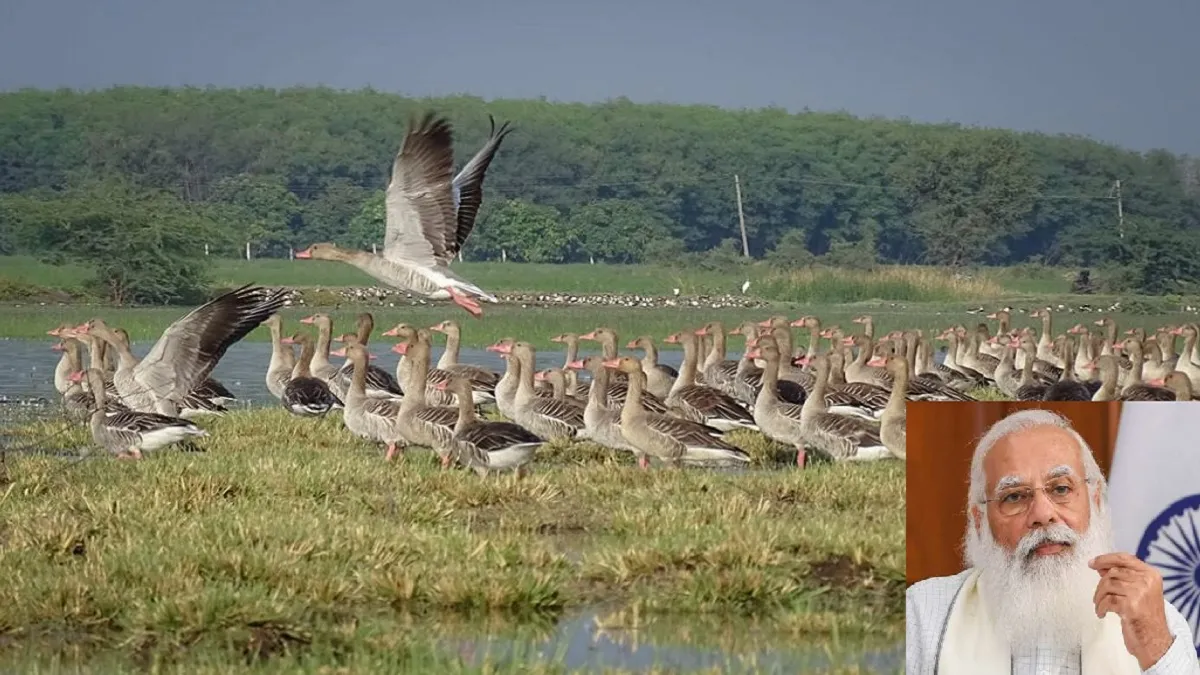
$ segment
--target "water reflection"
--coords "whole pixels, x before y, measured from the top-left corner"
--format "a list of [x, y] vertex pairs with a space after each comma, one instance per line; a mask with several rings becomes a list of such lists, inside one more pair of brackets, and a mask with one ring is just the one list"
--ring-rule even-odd
[[899, 639], [848, 638], [816, 638], [801, 636], [778, 624], [747, 617], [700, 615], [675, 616], [641, 615], [632, 608], [617, 609], [596, 607], [568, 614], [556, 622], [528, 620], [518, 624], [494, 618], [486, 621], [447, 620], [438, 622], [439, 633], [447, 635], [446, 644], [470, 665], [524, 663], [538, 660], [558, 663], [576, 672], [618, 668], [637, 672], [653, 668], [668, 668], [675, 672], [711, 671], [730, 673], [780, 674], [853, 667], [863, 672], [902, 672], [903, 641]]

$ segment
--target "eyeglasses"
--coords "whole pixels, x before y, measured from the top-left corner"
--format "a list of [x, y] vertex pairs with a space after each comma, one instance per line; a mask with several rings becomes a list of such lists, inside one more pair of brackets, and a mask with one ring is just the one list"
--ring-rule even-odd
[[[997, 497], [983, 500], [983, 503], [996, 502], [999, 512], [1005, 516], [1016, 516], [1024, 513], [1030, 508], [1035, 495], [1034, 488], [1027, 486], [1015, 486], [999, 492]], [[1073, 502], [1080, 488], [1072, 477], [1059, 477], [1047, 482], [1041, 489], [1052, 503], [1059, 505], [1063, 505]], [[1092, 479], [1084, 480], [1085, 484], [1091, 483]]]

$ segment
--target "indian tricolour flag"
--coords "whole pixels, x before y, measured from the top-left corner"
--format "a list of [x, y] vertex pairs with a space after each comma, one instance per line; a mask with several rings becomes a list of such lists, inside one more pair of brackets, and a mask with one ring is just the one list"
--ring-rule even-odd
[[1200, 655], [1200, 403], [1144, 402], [1125, 402], [1122, 407], [1115, 450], [1110, 473], [1110, 506], [1117, 547], [1157, 567], [1163, 575], [1165, 597], [1189, 620]]

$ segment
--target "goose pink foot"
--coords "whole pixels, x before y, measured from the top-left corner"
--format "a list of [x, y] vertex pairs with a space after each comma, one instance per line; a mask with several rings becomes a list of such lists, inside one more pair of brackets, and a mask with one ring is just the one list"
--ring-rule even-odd
[[804, 468], [805, 464], [806, 457], [806, 453], [805, 449], [801, 447], [797, 449], [797, 458], [796, 462], [798, 467]]
[[475, 301], [454, 288], [451, 287], [446, 289], [449, 293], [453, 302], [461, 307], [477, 318], [481, 318], [482, 310], [479, 304]]
[[385, 457], [386, 460], [389, 461], [393, 460], [397, 453], [397, 448], [395, 443], [389, 443], [387, 449]]

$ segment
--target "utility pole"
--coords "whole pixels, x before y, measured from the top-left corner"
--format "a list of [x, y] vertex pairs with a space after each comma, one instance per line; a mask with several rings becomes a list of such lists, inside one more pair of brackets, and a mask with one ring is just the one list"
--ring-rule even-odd
[[1121, 180], [1115, 180], [1114, 191], [1116, 196], [1118, 220], [1119, 234], [1119, 238], [1123, 239], [1125, 235], [1123, 213], [1123, 205], [1121, 187]]
[[740, 186], [740, 180], [738, 174], [734, 174], [734, 179], [739, 221], [743, 248], [744, 257], [750, 258], [744, 215], [741, 189]]

